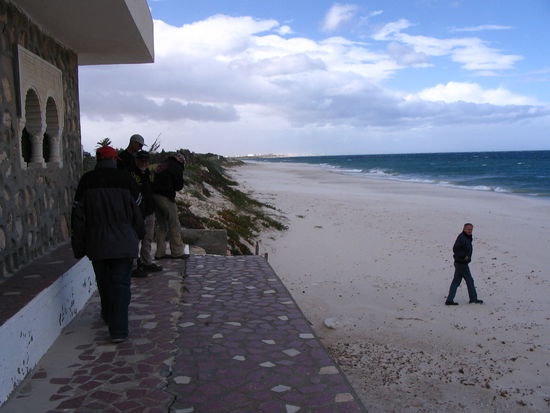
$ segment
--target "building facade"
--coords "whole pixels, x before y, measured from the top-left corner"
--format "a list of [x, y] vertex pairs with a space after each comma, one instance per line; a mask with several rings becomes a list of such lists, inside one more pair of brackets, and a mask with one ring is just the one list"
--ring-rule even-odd
[[78, 83], [78, 65], [86, 64], [133, 63], [153, 61], [153, 43], [152, 20], [145, 0], [73, 0], [69, 2], [61, 0], [51, 0], [46, 3], [33, 0], [0, 0], [0, 282], [34, 259], [69, 240], [71, 203], [82, 168], [82, 148], [80, 138]]
[[153, 23], [146, 0], [0, 0], [0, 290], [0, 360], [0, 407], [13, 390], [35, 366], [63, 329], [85, 304], [95, 289], [93, 270], [88, 259], [84, 258], [76, 263], [69, 261], [70, 215], [73, 196], [82, 171], [82, 155], [78, 85], [78, 68], [82, 65], [140, 63], [153, 62]]
[[81, 170], [82, 157], [81, 152], [78, 91], [78, 58], [75, 52], [64, 47], [42, 32], [40, 28], [13, 4], [0, 1], [1, 48], [0, 73], [1, 84], [0, 117], [0, 189], [0, 277], [6, 277], [28, 262], [70, 238], [69, 230], [71, 202]]

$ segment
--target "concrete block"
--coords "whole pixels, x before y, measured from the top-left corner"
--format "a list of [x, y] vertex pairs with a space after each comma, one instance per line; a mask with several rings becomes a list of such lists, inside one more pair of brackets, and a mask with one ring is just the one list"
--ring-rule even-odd
[[225, 229], [192, 229], [182, 228], [181, 232], [183, 241], [185, 243], [203, 248], [207, 254], [222, 255], [226, 255], [228, 247], [227, 238], [227, 233]]

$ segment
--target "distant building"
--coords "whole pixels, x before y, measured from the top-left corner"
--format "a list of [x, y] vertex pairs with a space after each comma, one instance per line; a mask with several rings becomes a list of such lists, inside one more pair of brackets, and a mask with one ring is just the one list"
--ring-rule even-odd
[[146, 0], [0, 0], [0, 281], [34, 259], [69, 239], [70, 212], [73, 195], [81, 172], [82, 158], [78, 88], [78, 65], [152, 62], [154, 58], [153, 43], [153, 24]]

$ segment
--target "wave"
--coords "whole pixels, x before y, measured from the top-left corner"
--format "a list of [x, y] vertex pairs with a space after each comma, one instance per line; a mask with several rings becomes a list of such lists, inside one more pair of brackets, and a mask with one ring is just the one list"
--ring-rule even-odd
[[318, 164], [325, 169], [331, 170], [346, 174], [356, 174], [361, 173], [364, 171], [361, 169], [350, 169], [344, 168], [326, 163], [325, 163]]
[[395, 177], [400, 175], [397, 171], [393, 171], [385, 169], [382, 169], [374, 168], [365, 172], [366, 174], [374, 176], [375, 176]]
[[478, 185], [468, 185], [448, 183], [443, 186], [445, 186], [462, 189], [480, 191], [492, 192], [505, 193], [509, 193], [520, 192], [498, 186]]
[[519, 195], [550, 197], [550, 151], [529, 151], [525, 152], [491, 152], [469, 153], [411, 154], [379, 155], [351, 155], [317, 156], [272, 160], [276, 162], [293, 162], [315, 164], [335, 173], [369, 178], [438, 185], [470, 190], [503, 193], [514, 193]]
[[[450, 187], [460, 189], [491, 192], [504, 193], [523, 193], [523, 192], [499, 186], [481, 185], [471, 185], [455, 183], [437, 178], [421, 177], [409, 175], [403, 175], [396, 171], [375, 168], [367, 170], [357, 169], [349, 169], [326, 163], [320, 164], [320, 166], [330, 171], [346, 175], [362, 176], [372, 178], [376, 178], [404, 182], [430, 184], [434, 184], [446, 187]], [[541, 196], [541, 194], [533, 193], [528, 195]]]

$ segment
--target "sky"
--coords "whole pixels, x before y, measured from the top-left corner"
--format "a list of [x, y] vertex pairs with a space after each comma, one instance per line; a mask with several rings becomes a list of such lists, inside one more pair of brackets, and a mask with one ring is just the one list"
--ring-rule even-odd
[[201, 153], [215, 153], [227, 156], [258, 154], [325, 155], [520, 150], [550, 150], [550, 0], [382, 0], [339, 2], [320, 0], [147, 0], [154, 23], [155, 60], [153, 64], [81, 66], [79, 70], [82, 143], [85, 151], [93, 151], [98, 141], [108, 136], [116, 147], [126, 147], [130, 135], [140, 133], [149, 144], [158, 138], [164, 150], [184, 148]]

